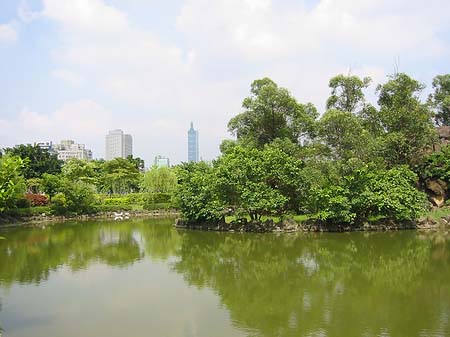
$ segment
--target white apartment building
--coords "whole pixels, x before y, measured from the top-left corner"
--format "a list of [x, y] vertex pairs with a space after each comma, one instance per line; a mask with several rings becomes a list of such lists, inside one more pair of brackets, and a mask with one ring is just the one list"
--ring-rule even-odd
[[170, 167], [170, 162], [169, 158], [159, 155], [155, 157], [154, 161], [154, 165], [159, 168], [160, 167]]
[[68, 159], [74, 158], [82, 160], [92, 160], [92, 150], [86, 149], [85, 144], [77, 144], [72, 140], [61, 140], [60, 144], [54, 144], [53, 149], [57, 154], [59, 159], [65, 161], [70, 160]]
[[112, 130], [106, 135], [105, 140], [105, 160], [111, 160], [115, 158], [127, 158], [128, 156], [132, 156], [132, 136], [128, 134], [124, 134], [122, 130], [116, 129], [117, 130]]

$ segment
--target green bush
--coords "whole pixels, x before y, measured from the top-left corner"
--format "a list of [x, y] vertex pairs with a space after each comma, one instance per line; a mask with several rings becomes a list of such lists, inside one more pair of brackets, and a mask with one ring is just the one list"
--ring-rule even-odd
[[130, 205], [131, 203], [128, 197], [118, 197], [116, 198], [107, 198], [103, 200], [103, 204], [106, 205], [124, 205], [122, 206]]
[[98, 211], [105, 212], [112, 212], [117, 211], [115, 212], [124, 211], [129, 211], [133, 210], [133, 205], [129, 204], [130, 205], [108, 205], [102, 204], [104, 205], [99, 205], [97, 208]]
[[131, 193], [126, 196], [131, 204], [143, 204], [145, 199], [146, 193]]
[[144, 205], [144, 209], [149, 210], [164, 210], [173, 209], [175, 208], [173, 204], [171, 203], [155, 203], [151, 204], [146, 204]]
[[21, 198], [16, 201], [16, 206], [21, 209], [28, 208], [32, 207], [31, 206], [31, 201], [28, 199], [24, 197]]
[[53, 214], [52, 209], [48, 206], [38, 206], [36, 207], [22, 208], [12, 209], [7, 211], [6, 214], [13, 216], [25, 217], [32, 216], [38, 216], [43, 214], [50, 215], [48, 214]]
[[367, 166], [356, 170], [345, 176], [339, 186], [332, 185], [317, 190], [318, 218], [330, 224], [340, 223], [351, 224], [357, 224], [372, 218], [384, 218], [399, 221], [416, 219], [426, 208], [427, 202], [424, 194], [416, 189], [417, 175], [405, 166], [400, 166], [387, 170], [372, 169]]
[[145, 210], [165, 209], [176, 208], [176, 204], [172, 200], [175, 199], [171, 193], [148, 193], [145, 197], [143, 206]]
[[96, 213], [99, 201], [94, 192], [94, 186], [81, 182], [75, 182], [64, 179], [59, 189], [59, 193], [52, 198], [51, 206], [56, 214], [74, 214], [74, 215]]
[[63, 215], [67, 213], [68, 211], [66, 198], [64, 194], [59, 193], [55, 195], [52, 199], [50, 206], [51, 210], [57, 215]]

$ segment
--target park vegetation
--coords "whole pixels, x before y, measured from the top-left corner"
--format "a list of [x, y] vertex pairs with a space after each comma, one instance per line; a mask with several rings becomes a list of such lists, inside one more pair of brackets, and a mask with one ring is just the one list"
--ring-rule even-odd
[[28, 145], [20, 145], [13, 148], [6, 148], [0, 159], [0, 214], [16, 216], [37, 215], [41, 214], [70, 215], [92, 214], [101, 211], [172, 209], [176, 207], [174, 192], [177, 179], [172, 169], [165, 167], [154, 167], [143, 173], [143, 161], [139, 158], [117, 158], [110, 161], [96, 160], [90, 161], [71, 159], [64, 163], [56, 158], [58, 156], [36, 146]]
[[339, 75], [329, 80], [330, 96], [326, 102], [326, 111], [320, 115], [312, 103], [299, 103], [287, 89], [280, 87], [268, 77], [252, 82], [249, 96], [242, 101], [243, 111], [229, 121], [228, 129], [237, 139], [223, 141], [221, 145], [222, 155], [210, 165], [203, 163], [181, 164], [177, 169], [179, 180], [178, 193], [181, 211], [188, 223], [222, 223], [228, 216], [260, 222], [267, 217], [279, 218], [294, 217], [303, 214], [325, 225], [341, 224], [358, 226], [366, 222], [385, 220], [401, 222], [415, 220], [430, 207], [423, 182], [428, 179], [442, 179], [449, 183], [450, 150], [445, 146], [438, 152], [432, 152], [433, 146], [439, 141], [435, 127], [450, 125], [450, 75], [437, 76], [433, 82], [433, 91], [425, 102], [420, 99], [425, 85], [403, 73], [397, 73], [388, 77], [386, 82], [376, 86], [377, 105], [373, 105], [366, 100], [365, 93], [372, 81], [369, 77], [361, 78], [351, 75]]
[[433, 151], [435, 144], [440, 142], [435, 127], [448, 126], [450, 122], [450, 75], [437, 75], [432, 83], [432, 91], [427, 100], [421, 99], [425, 85], [403, 73], [397, 73], [388, 77], [386, 82], [376, 86], [376, 104], [368, 103], [365, 95], [372, 82], [371, 78], [351, 75], [337, 75], [329, 81], [330, 95], [325, 104], [326, 110], [322, 113], [311, 103], [301, 103], [285, 88], [279, 86], [269, 78], [258, 79], [251, 84], [250, 95], [242, 101], [243, 110], [229, 121], [228, 128], [235, 139], [224, 139], [220, 147], [221, 155], [213, 162], [183, 163], [172, 168], [152, 168], [145, 172], [141, 158], [84, 161], [73, 159], [63, 163], [53, 154], [36, 146], [21, 145], [3, 150], [0, 160], [0, 213], [34, 214], [46, 212], [56, 214], [80, 214], [117, 210], [177, 208], [188, 223], [222, 223], [228, 217], [259, 222], [268, 217], [277, 218], [303, 216], [315, 219], [326, 225], [342, 224], [359, 225], [367, 221], [384, 219], [396, 221], [408, 221], [416, 219], [429, 208], [425, 180], [438, 179], [447, 186], [450, 182], [450, 150], [446, 145], [439, 146], [439, 151]]

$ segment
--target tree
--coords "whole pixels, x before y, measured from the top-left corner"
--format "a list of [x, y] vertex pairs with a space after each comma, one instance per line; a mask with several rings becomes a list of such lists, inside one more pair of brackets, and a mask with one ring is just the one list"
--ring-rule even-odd
[[0, 213], [10, 208], [14, 208], [17, 201], [22, 197], [24, 192], [26, 188], [25, 181], [21, 173], [24, 163], [20, 157], [8, 155], [3, 155], [5, 156], [0, 157]]
[[151, 193], [172, 193], [176, 190], [177, 179], [176, 175], [173, 170], [167, 167], [161, 167], [153, 166], [151, 169], [143, 174], [142, 179], [140, 186], [143, 191]]
[[98, 181], [99, 172], [101, 168], [101, 164], [94, 161], [89, 161], [72, 158], [66, 162], [62, 168], [62, 175], [67, 178], [71, 180], [81, 181], [86, 183], [96, 185]]
[[60, 185], [58, 188], [58, 192], [54, 197], [51, 204], [54, 211], [59, 214], [71, 213], [78, 214], [87, 214], [95, 212], [98, 201], [95, 195], [95, 189], [92, 185], [79, 181], [72, 181], [66, 178], [62, 178], [60, 181]]
[[137, 191], [139, 187], [140, 174], [138, 169], [134, 163], [122, 158], [115, 158], [115, 159], [105, 162], [102, 167], [99, 182], [100, 188], [103, 192], [110, 193], [118, 193], [122, 194]]
[[372, 141], [371, 137], [368, 131], [365, 130], [359, 118], [350, 112], [337, 110], [329, 110], [323, 115], [318, 124], [318, 132], [320, 137], [330, 148], [332, 157], [335, 159], [348, 159], [352, 157], [365, 158], [369, 155], [369, 148]]
[[61, 186], [61, 179], [59, 176], [51, 174], [44, 173], [42, 176], [41, 183], [40, 187], [44, 193], [48, 195], [50, 201], [52, 201], [53, 196], [58, 192]]
[[219, 196], [219, 191], [217, 185], [217, 180], [215, 176], [213, 168], [204, 162], [192, 162], [188, 163], [184, 163], [176, 167], [178, 182], [176, 194], [183, 216], [191, 222], [204, 222], [211, 221], [215, 222], [223, 220], [223, 216], [224, 205]]
[[378, 139], [380, 152], [389, 166], [400, 165], [405, 164], [412, 165], [418, 161], [423, 155], [426, 149], [430, 147], [435, 140], [436, 134], [433, 124], [431, 120], [432, 114], [427, 104], [421, 103], [419, 96], [424, 87], [424, 85], [405, 74], [401, 73], [391, 76], [388, 82], [377, 87], [377, 91], [379, 95], [378, 103], [380, 107], [377, 118], [380, 124], [379, 128], [385, 131]]
[[228, 124], [229, 131], [236, 136], [238, 140], [242, 143], [250, 144], [260, 148], [278, 138], [287, 138], [295, 143], [299, 143], [303, 137], [311, 137], [313, 134], [315, 120], [318, 114], [314, 106], [309, 103], [304, 105], [299, 103], [291, 95], [287, 89], [279, 87], [270, 78], [264, 78], [259, 80], [255, 80], [251, 86], [251, 96], [245, 98], [242, 104], [245, 111], [239, 114], [230, 120]]
[[396, 167], [389, 170], [381, 170], [372, 165], [366, 165], [350, 172], [337, 184], [329, 184], [317, 190], [318, 208], [318, 217], [330, 224], [358, 224], [372, 217], [385, 218], [399, 221], [416, 219], [425, 209], [427, 203], [425, 194], [417, 190], [416, 185], [418, 179], [417, 175], [405, 166]]
[[328, 99], [326, 105], [327, 109], [333, 109], [348, 112], [355, 113], [363, 109], [365, 102], [365, 98], [363, 90], [369, 86], [371, 82], [371, 77], [365, 77], [362, 79], [356, 76], [345, 76], [341, 74], [330, 79], [329, 86], [332, 90], [331, 95]]
[[218, 187], [221, 192], [221, 196], [226, 204], [236, 208], [238, 214], [245, 213], [249, 215], [252, 220], [260, 220], [262, 215], [281, 214], [288, 209], [290, 204], [297, 209], [300, 183], [299, 179], [302, 166], [302, 162], [292, 157], [278, 148], [267, 146], [262, 150], [241, 146], [237, 146], [230, 152], [221, 157], [215, 164]]
[[435, 120], [438, 125], [443, 125], [450, 126], [450, 73], [445, 75], [439, 75], [434, 78], [432, 84], [434, 91], [433, 93], [429, 95], [429, 102], [435, 111]]
[[26, 179], [35, 178], [39, 178], [45, 173], [53, 174], [57, 174], [61, 172], [62, 161], [58, 160], [57, 155], [52, 153], [45, 149], [41, 149], [38, 145], [31, 146], [30, 144], [26, 145], [21, 144], [12, 148], [5, 149], [5, 153], [20, 157], [24, 160], [25, 165], [23, 169], [23, 174]]
[[145, 168], [145, 164], [144, 160], [138, 157], [134, 158], [132, 157], [134, 156], [130, 155], [127, 158], [127, 160], [134, 164], [137, 169], [141, 172], [143, 172]]

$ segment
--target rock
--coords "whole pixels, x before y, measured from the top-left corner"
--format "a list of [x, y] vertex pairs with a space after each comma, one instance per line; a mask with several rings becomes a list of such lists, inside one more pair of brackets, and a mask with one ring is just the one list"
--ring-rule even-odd
[[440, 139], [450, 139], [450, 126], [441, 126], [436, 129]]
[[448, 187], [447, 183], [439, 179], [426, 179], [425, 184], [428, 191], [429, 192], [431, 201], [438, 207], [442, 207], [444, 205], [447, 198], [447, 193]]

